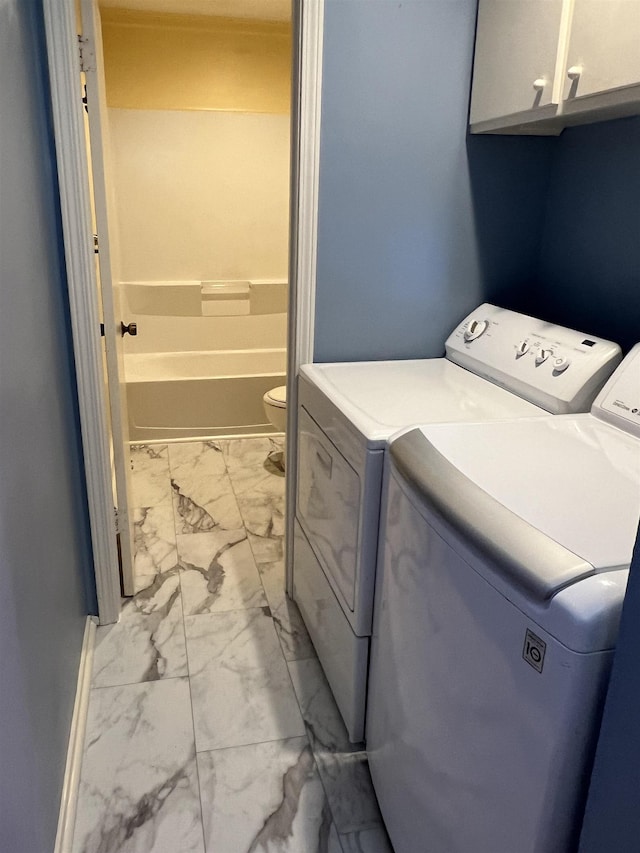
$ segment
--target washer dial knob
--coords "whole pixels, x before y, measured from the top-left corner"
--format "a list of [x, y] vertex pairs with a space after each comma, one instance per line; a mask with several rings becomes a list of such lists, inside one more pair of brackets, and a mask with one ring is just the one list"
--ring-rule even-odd
[[520, 341], [516, 347], [516, 358], [520, 358], [528, 352], [530, 347], [527, 340]]
[[552, 350], [542, 348], [536, 357], [535, 362], [536, 365], [540, 365], [544, 363], [552, 354]]
[[553, 370], [559, 373], [564, 371], [568, 368], [572, 361], [566, 356], [562, 356], [554, 359], [553, 364]]
[[470, 321], [464, 332], [464, 340], [467, 342], [473, 341], [479, 337], [487, 330], [489, 323], [485, 320], [474, 320], [476, 319]]

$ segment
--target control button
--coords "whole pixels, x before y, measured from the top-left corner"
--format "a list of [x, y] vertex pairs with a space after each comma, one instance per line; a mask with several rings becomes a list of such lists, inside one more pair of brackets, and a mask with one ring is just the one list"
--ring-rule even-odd
[[553, 362], [553, 368], [555, 372], [562, 372], [566, 370], [571, 363], [571, 360], [567, 357], [564, 356], [555, 358]]
[[475, 340], [483, 334], [489, 326], [488, 321], [484, 320], [474, 320], [476, 319], [470, 321], [464, 332], [464, 340], [468, 342]]
[[530, 349], [529, 344], [527, 340], [523, 340], [516, 346], [516, 358], [522, 357]]
[[553, 354], [552, 350], [542, 348], [536, 357], [535, 362], [536, 365], [541, 365]]

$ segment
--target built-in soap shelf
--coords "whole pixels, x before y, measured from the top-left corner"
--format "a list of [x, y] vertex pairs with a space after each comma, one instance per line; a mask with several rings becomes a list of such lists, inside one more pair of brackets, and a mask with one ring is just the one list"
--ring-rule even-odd
[[123, 282], [130, 313], [143, 315], [166, 316], [199, 316], [208, 317], [282, 313], [287, 311], [287, 280], [262, 279], [258, 280], [161, 281]]
[[246, 315], [250, 314], [250, 281], [207, 281], [200, 283], [201, 299], [201, 316], [227, 316]]

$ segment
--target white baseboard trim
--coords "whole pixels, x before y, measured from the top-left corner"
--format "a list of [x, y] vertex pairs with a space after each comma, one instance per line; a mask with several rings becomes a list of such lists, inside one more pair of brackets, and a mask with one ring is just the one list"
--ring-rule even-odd
[[96, 631], [95, 617], [87, 617], [84, 634], [80, 660], [76, 693], [69, 740], [54, 853], [71, 853], [78, 797], [80, 778], [90, 694], [91, 680]]

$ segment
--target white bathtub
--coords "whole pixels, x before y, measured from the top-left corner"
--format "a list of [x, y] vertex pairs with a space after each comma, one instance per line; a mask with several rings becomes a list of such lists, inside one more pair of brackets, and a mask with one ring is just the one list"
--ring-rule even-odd
[[130, 440], [143, 442], [198, 437], [215, 437], [267, 433], [273, 431], [264, 414], [262, 397], [265, 392], [276, 386], [285, 384], [286, 349], [266, 349], [163, 353], [125, 353], [125, 367]]

